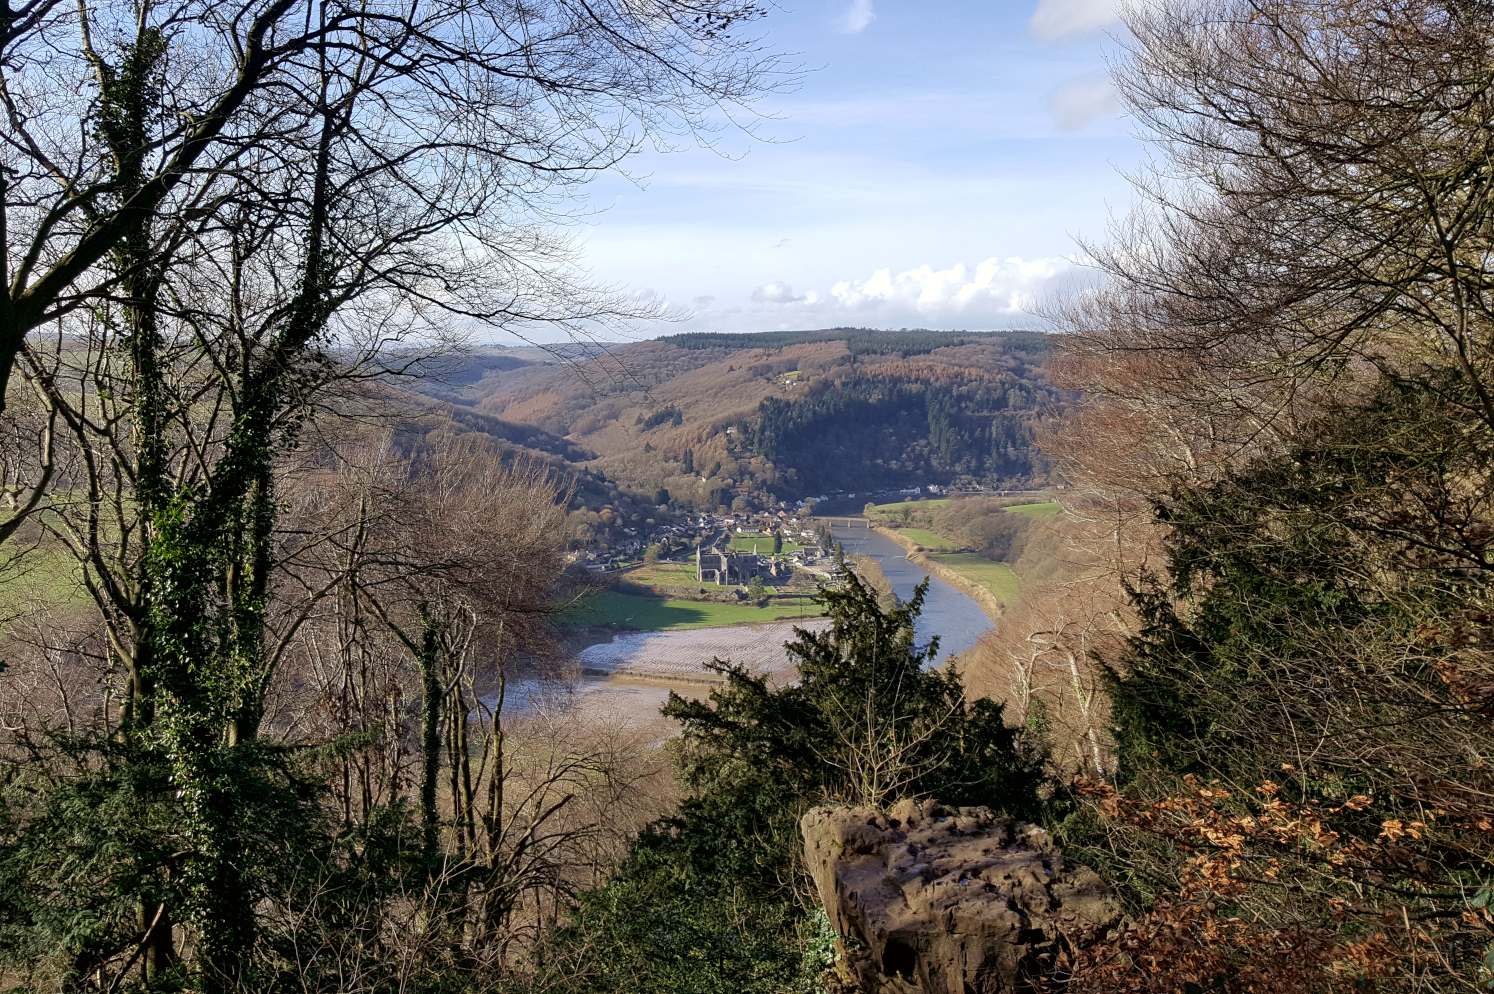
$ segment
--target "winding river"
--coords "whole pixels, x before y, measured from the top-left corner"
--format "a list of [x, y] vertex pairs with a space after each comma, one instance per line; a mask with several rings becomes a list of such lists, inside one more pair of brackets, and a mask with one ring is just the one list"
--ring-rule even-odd
[[[930, 577], [930, 586], [916, 628], [917, 638], [923, 642], [936, 635], [940, 637], [939, 660], [970, 649], [992, 625], [991, 620], [974, 600], [937, 577]], [[928, 574], [918, 565], [906, 559], [904, 550], [893, 541], [866, 527], [864, 519], [832, 519], [832, 534], [843, 546], [848, 556], [855, 554], [869, 555], [877, 560], [899, 598], [905, 600], [912, 596], [914, 589]]]

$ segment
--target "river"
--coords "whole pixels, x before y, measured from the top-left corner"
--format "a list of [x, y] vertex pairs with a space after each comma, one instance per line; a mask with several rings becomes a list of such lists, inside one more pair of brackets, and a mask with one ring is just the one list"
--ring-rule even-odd
[[[654, 720], [671, 686], [689, 695], [703, 694], [710, 686], [690, 679], [695, 667], [715, 656], [744, 662], [756, 671], [792, 674], [791, 663], [781, 646], [792, 636], [793, 621], [757, 625], [626, 633], [579, 650], [576, 661], [581, 669], [565, 681], [515, 681], [504, 710], [527, 711], [552, 709], [596, 711], [606, 721], [627, 724]], [[930, 577], [930, 587], [914, 631], [920, 643], [939, 635], [938, 662], [972, 648], [992, 623], [975, 601], [937, 577]], [[849, 554], [875, 557], [899, 598], [907, 600], [927, 573], [905, 558], [904, 550], [891, 540], [865, 527], [864, 518], [832, 519], [832, 533]], [[824, 622], [808, 621], [805, 627], [817, 627]]]
[[[930, 586], [915, 631], [919, 641], [926, 641], [936, 635], [940, 637], [939, 660], [970, 649], [992, 625], [991, 620], [974, 600], [937, 577], [930, 577]], [[855, 518], [831, 519], [833, 536], [842, 544], [847, 555], [869, 555], [877, 560], [899, 598], [905, 600], [911, 597], [917, 584], [929, 576], [920, 566], [906, 559], [904, 550], [892, 540], [866, 527], [865, 519]]]

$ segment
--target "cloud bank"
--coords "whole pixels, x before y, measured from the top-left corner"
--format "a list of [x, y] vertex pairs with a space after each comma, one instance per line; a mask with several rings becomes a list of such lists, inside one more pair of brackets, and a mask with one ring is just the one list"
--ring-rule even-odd
[[836, 281], [826, 293], [812, 289], [798, 292], [787, 282], [770, 282], [753, 289], [748, 306], [699, 309], [696, 314], [697, 326], [806, 327], [828, 324], [979, 328], [1037, 324], [1032, 312], [1043, 296], [1065, 280], [1084, 280], [1086, 272], [1075, 258], [1057, 257], [1033, 259], [991, 257], [971, 268], [961, 263], [940, 270], [926, 264], [911, 270], [878, 269], [866, 277]]
[[840, 281], [831, 288], [830, 299], [840, 310], [852, 313], [873, 313], [883, 311], [911, 311], [931, 319], [950, 318], [967, 314], [1015, 316], [1029, 312], [1036, 304], [1039, 291], [1074, 265], [1067, 259], [1040, 259], [1028, 261], [1018, 258], [991, 258], [979, 263], [972, 272], [962, 263], [939, 271], [926, 264], [893, 276], [890, 269], [878, 270], [867, 279]]
[[1065, 41], [1095, 33], [1118, 21], [1114, 0], [1041, 0], [1029, 23], [1029, 30], [1037, 37], [1051, 41]]
[[781, 282], [770, 282], [755, 289], [751, 296], [751, 300], [756, 303], [792, 303], [809, 302], [813, 294], [801, 295], [795, 295], [791, 285]]

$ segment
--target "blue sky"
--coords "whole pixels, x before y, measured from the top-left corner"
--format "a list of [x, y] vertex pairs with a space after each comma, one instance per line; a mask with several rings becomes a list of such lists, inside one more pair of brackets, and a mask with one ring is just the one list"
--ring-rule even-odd
[[1070, 260], [1079, 252], [1075, 236], [1103, 236], [1110, 213], [1125, 213], [1132, 196], [1120, 170], [1136, 162], [1143, 150], [1119, 115], [1105, 73], [1105, 53], [1114, 49], [1111, 0], [934, 0], [787, 0], [763, 21], [764, 43], [812, 68], [796, 90], [761, 101], [763, 141], [730, 131], [720, 134], [721, 153], [699, 148], [645, 154], [632, 164], [639, 183], [608, 176], [590, 188], [591, 219], [579, 230], [584, 263], [596, 278], [666, 302], [687, 320], [639, 328], [648, 335], [688, 330], [755, 331], [848, 325], [977, 329], [1031, 326], [1033, 302], [1085, 276]]

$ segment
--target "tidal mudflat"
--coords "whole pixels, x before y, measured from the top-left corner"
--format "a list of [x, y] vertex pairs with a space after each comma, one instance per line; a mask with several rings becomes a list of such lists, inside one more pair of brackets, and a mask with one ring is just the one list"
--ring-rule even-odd
[[781, 622], [696, 629], [627, 633], [616, 635], [609, 641], [591, 645], [580, 650], [576, 657], [584, 676], [605, 676], [617, 681], [638, 680], [701, 683], [719, 682], [719, 677], [703, 668], [714, 657], [741, 663], [755, 673], [780, 673], [791, 669], [792, 663], [783, 645], [793, 638], [793, 628], [801, 626], [811, 630], [820, 630], [828, 623], [821, 619], [806, 619], [802, 622]]

